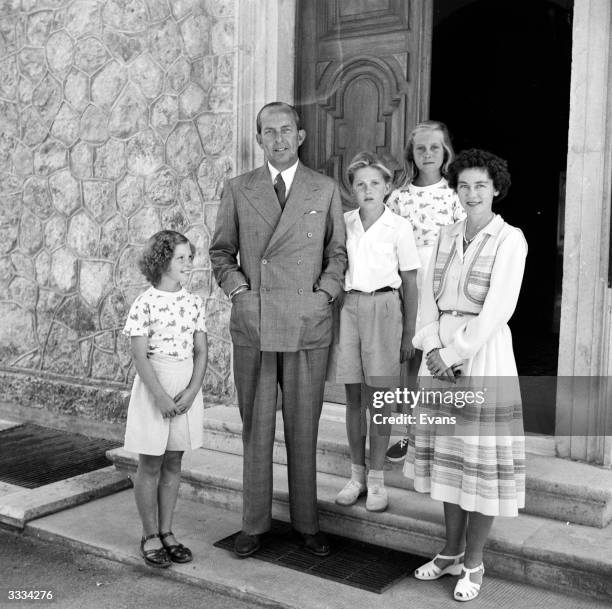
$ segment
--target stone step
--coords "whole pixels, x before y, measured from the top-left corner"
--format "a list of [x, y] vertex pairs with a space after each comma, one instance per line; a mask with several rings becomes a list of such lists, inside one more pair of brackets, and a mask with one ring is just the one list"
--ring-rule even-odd
[[54, 513], [88, 502], [94, 499], [115, 493], [130, 487], [131, 483], [125, 474], [110, 466], [104, 468], [45, 485], [37, 488], [31, 489], [5, 484], [0, 485], [0, 523], [12, 528], [23, 529], [27, 522]]
[[[550, 589], [574, 593], [579, 592], [612, 601], [612, 579], [608, 576], [612, 569], [612, 526], [601, 529], [551, 520], [522, 513], [518, 518], [496, 518], [485, 552], [486, 569], [493, 574]], [[327, 473], [318, 473], [318, 496], [321, 527], [325, 531], [425, 556], [432, 556], [441, 548], [444, 532], [442, 506], [425, 495], [401, 488], [389, 487], [390, 507], [385, 513], [366, 512], [364, 499], [360, 499], [354, 507], [342, 508], [334, 503], [335, 496], [344, 483], [344, 478]], [[204, 449], [185, 454], [182, 477], [181, 496], [236, 512], [236, 531], [240, 528], [242, 497], [242, 459], [240, 455]], [[274, 485], [273, 516], [285, 521], [289, 520], [286, 466], [273, 464]], [[133, 476], [137, 465], [137, 456], [120, 448], [106, 453], [118, 469]]]
[[[612, 471], [594, 466], [551, 457], [544, 457], [527, 453], [526, 473], [526, 502], [525, 513], [577, 524], [603, 528], [612, 521]], [[325, 403], [319, 426], [317, 466], [319, 472], [350, 478], [350, 462], [344, 422], [345, 406]], [[242, 425], [237, 408], [221, 406], [206, 410], [204, 437], [204, 448], [230, 454], [242, 455], [241, 429]], [[385, 481], [387, 486], [413, 491], [412, 481], [402, 475], [402, 464], [386, 464]], [[275, 443], [273, 455], [275, 463], [286, 464], [282, 418], [279, 412], [277, 419]]]

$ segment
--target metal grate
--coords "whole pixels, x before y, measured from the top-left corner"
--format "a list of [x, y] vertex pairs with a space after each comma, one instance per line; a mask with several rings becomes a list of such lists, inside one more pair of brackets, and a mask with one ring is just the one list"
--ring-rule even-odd
[[109, 440], [89, 438], [83, 435], [47, 428], [29, 423], [0, 431], [0, 481], [27, 488], [34, 488], [106, 467], [110, 464], [105, 455], [105, 451], [120, 446], [119, 442]]
[[[273, 520], [271, 531], [262, 537], [262, 548], [251, 557], [280, 565], [296, 570], [379, 594], [387, 589], [423, 563], [422, 557], [335, 535], [329, 535], [332, 552], [327, 558], [316, 557], [305, 551], [299, 544], [294, 533], [288, 524]], [[232, 551], [237, 532], [215, 543], [214, 546]]]

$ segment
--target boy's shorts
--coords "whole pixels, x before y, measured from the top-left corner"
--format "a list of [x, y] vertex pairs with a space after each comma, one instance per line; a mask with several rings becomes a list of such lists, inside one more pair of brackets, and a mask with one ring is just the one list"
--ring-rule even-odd
[[333, 371], [332, 382], [348, 384], [364, 383], [373, 387], [387, 387], [396, 385], [399, 381], [400, 369], [400, 353], [402, 330], [402, 306], [398, 290], [370, 294], [354, 292], [346, 293], [343, 307], [341, 311], [338, 343], [332, 348]]

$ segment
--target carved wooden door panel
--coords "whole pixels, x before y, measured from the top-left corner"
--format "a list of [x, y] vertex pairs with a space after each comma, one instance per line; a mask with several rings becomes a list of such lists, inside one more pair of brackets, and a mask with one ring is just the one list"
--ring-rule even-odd
[[[353, 207], [345, 174], [349, 162], [356, 153], [362, 150], [374, 151], [401, 166], [405, 142], [414, 125], [428, 117], [433, 0], [302, 0], [298, 3], [296, 71], [296, 103], [308, 135], [300, 150], [300, 156], [307, 165], [332, 177], [340, 183], [345, 209]], [[324, 399], [331, 402], [345, 402], [344, 387], [327, 383]]]
[[401, 164], [405, 140], [413, 126], [427, 116], [429, 101], [429, 78], [433, 0], [303, 0], [299, 3], [297, 27], [296, 102], [308, 135], [301, 149], [302, 160], [309, 166], [331, 176], [340, 183], [346, 207], [352, 207], [345, 172], [352, 157], [360, 150], [374, 151], [381, 155], [390, 156]]

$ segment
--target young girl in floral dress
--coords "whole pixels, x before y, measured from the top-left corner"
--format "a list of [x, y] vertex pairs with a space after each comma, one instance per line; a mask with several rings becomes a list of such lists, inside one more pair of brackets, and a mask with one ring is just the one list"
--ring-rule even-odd
[[157, 233], [149, 239], [139, 263], [140, 269], [152, 286], [137, 297], [131, 307], [124, 330], [131, 338], [131, 348], [136, 371], [128, 411], [125, 438], [125, 449], [139, 454], [139, 464], [134, 482], [136, 503], [142, 523], [141, 555], [148, 566], [167, 568], [172, 562], [185, 563], [192, 560], [192, 552], [176, 540], [172, 531], [172, 521], [179, 488], [183, 451], [202, 446], [203, 402], [201, 388], [207, 363], [207, 347], [204, 304], [199, 296], [189, 293], [183, 286], [188, 282], [192, 266], [194, 247], [185, 236], [175, 231], [165, 230]]
[[[409, 220], [413, 228], [416, 245], [421, 262], [421, 267], [417, 273], [417, 288], [420, 296], [423, 276], [427, 269], [441, 227], [454, 223], [465, 218], [465, 213], [454, 190], [450, 188], [446, 179], [448, 168], [454, 157], [448, 129], [443, 123], [436, 121], [426, 121], [417, 125], [410, 135], [405, 151], [406, 165], [406, 174], [403, 186], [392, 192], [387, 201], [387, 205], [392, 211]], [[405, 458], [408, 439], [407, 435], [387, 450], [387, 461], [400, 462]], [[410, 366], [411, 373], [415, 374], [420, 363], [420, 354], [416, 355]]]

